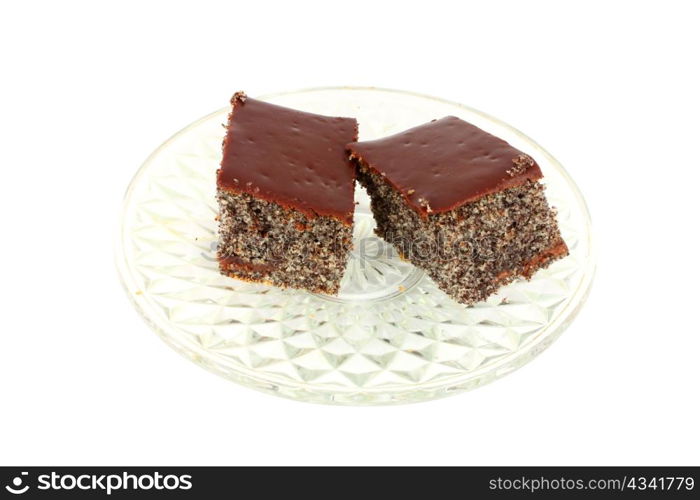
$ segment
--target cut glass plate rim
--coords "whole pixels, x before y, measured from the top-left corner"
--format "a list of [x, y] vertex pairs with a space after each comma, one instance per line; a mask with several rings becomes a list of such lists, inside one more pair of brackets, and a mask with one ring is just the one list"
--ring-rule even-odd
[[125, 192], [115, 245], [115, 261], [120, 280], [127, 295], [145, 322], [170, 346], [185, 357], [216, 374], [245, 386], [267, 393], [299, 401], [339, 405], [391, 405], [430, 401], [474, 389], [499, 378], [523, 366], [547, 349], [564, 331], [575, 318], [585, 303], [591, 289], [595, 272], [595, 248], [593, 239], [590, 212], [580, 189], [560, 162], [534, 140], [511, 125], [493, 116], [466, 105], [442, 98], [410, 91], [368, 86], [322, 86], [264, 94], [255, 98], [266, 100], [289, 95], [328, 91], [363, 91], [385, 93], [423, 99], [462, 109], [468, 113], [477, 115], [519, 137], [556, 169], [574, 196], [586, 227], [582, 234], [588, 248], [587, 257], [581, 279], [576, 289], [572, 291], [567, 303], [547, 325], [548, 333], [514, 352], [495, 363], [486, 365], [465, 374], [455, 375], [453, 384], [447, 379], [418, 383], [412, 393], [405, 387], [398, 389], [376, 388], [337, 390], [320, 389], [309, 383], [292, 381], [266, 374], [264, 381], [258, 376], [256, 371], [244, 366], [237, 367], [238, 373], [231, 373], [229, 367], [219, 367], [217, 358], [223, 355], [204, 350], [195, 344], [184, 346], [174, 341], [164, 328], [148, 312], [150, 305], [144, 296], [133, 293], [135, 281], [129, 268], [124, 248], [126, 236], [123, 213], [129, 205], [135, 188], [154, 159], [175, 140], [192, 129], [229, 109], [228, 107], [214, 111], [189, 124], [168, 138], [150, 154], [135, 173]]

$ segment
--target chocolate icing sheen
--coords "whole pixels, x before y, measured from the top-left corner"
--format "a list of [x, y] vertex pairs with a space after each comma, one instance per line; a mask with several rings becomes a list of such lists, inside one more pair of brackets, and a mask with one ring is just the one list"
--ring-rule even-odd
[[528, 180], [536, 180], [542, 177], [541, 169], [533, 159], [504, 141], [467, 122], [453, 116], [448, 116], [382, 139], [347, 144], [351, 155], [385, 178], [405, 199], [408, 205], [424, 216], [434, 213], [446, 212], [488, 194], [523, 184]]
[[329, 117], [295, 110], [250, 98], [240, 91], [231, 100], [232, 108], [223, 145], [223, 157], [216, 184], [220, 189], [247, 193], [300, 211], [311, 217], [331, 216], [351, 225], [353, 213], [354, 169], [348, 160], [345, 145], [349, 142], [357, 140], [357, 121], [352, 118]]

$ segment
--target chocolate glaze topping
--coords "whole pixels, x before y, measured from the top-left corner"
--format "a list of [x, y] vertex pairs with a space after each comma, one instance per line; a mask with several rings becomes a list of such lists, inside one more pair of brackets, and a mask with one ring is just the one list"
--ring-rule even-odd
[[381, 175], [404, 196], [408, 205], [424, 216], [451, 210], [485, 195], [522, 184], [528, 180], [536, 180], [542, 177], [541, 169], [532, 158], [502, 140], [459, 118], [448, 116], [382, 139], [348, 144], [351, 155]]
[[354, 170], [348, 159], [345, 147], [348, 142], [357, 140], [357, 123], [355, 119], [323, 116], [282, 107], [247, 97], [243, 92], [237, 92], [231, 100], [232, 108], [223, 145], [223, 157], [216, 184], [220, 189], [247, 193], [301, 211], [310, 217], [331, 216], [351, 225], [353, 216]]

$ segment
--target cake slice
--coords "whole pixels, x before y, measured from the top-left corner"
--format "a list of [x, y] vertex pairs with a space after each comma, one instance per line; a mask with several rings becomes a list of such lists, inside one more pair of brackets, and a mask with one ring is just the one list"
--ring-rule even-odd
[[218, 257], [221, 273], [235, 278], [329, 294], [337, 293], [351, 246], [354, 203], [355, 170], [347, 157], [345, 145], [357, 139], [357, 123], [355, 119], [323, 116], [295, 110], [249, 98], [239, 91], [231, 100], [232, 107], [223, 144], [223, 156], [217, 176], [217, 196], [219, 207], [219, 232]]
[[568, 249], [559, 232], [555, 211], [548, 205], [541, 182], [542, 172], [534, 159], [506, 142], [460, 119], [451, 116], [436, 120], [383, 139], [349, 144], [350, 157], [356, 162], [359, 182], [367, 189], [377, 224], [377, 234], [393, 245], [401, 256], [424, 270], [442, 290], [459, 302], [473, 304], [486, 298], [517, 277], [529, 278], [539, 269], [568, 254]]

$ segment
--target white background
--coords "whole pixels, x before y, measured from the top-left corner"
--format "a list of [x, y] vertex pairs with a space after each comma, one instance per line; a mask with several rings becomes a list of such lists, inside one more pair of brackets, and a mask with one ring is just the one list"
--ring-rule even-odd
[[[699, 464], [700, 322], [698, 318], [698, 199], [700, 175], [700, 15], [695, 2], [447, 2], [262, 2], [197, 2], [4, 2], [0, 8], [1, 283], [0, 320], [0, 464], [19, 464]], [[599, 257], [597, 275], [589, 301], [567, 332], [542, 356], [515, 373], [478, 390], [435, 402], [393, 407], [329, 407], [284, 400], [243, 388], [200, 369], [168, 348], [139, 318], [120, 286], [113, 262], [112, 244], [124, 190], [143, 159], [168, 136], [203, 115], [226, 105], [232, 92], [242, 88], [252, 95], [323, 85], [369, 85], [422, 92], [471, 105], [508, 122], [537, 140], [565, 165], [579, 185], [591, 208]]]

